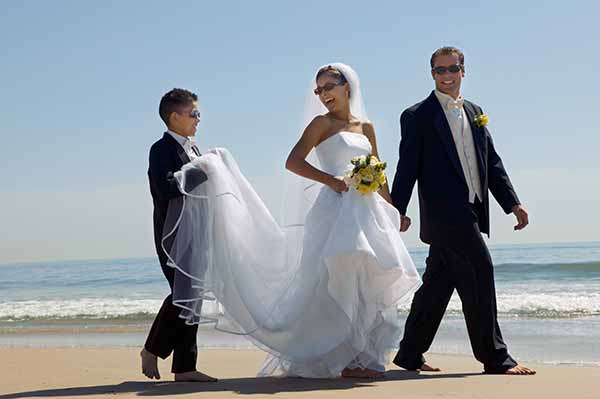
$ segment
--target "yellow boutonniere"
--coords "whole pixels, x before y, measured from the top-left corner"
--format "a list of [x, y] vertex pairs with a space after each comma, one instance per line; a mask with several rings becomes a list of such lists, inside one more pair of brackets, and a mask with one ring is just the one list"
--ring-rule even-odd
[[489, 121], [489, 117], [485, 114], [481, 114], [476, 116], [475, 115], [474, 122], [477, 127], [483, 127], [487, 125]]

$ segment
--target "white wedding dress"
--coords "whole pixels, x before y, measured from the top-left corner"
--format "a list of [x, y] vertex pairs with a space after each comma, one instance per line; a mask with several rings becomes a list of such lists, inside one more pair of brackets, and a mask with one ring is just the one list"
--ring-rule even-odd
[[[300, 376], [310, 378], [336, 378], [345, 367], [364, 367], [383, 370], [389, 352], [398, 347], [401, 332], [396, 309], [400, 301], [407, 300], [420, 283], [420, 278], [400, 236], [399, 230], [400, 216], [396, 209], [378, 194], [362, 195], [353, 189], [340, 194], [325, 186], [321, 188], [306, 217], [301, 236], [278, 225], [251, 186], [241, 173], [231, 154], [226, 149], [215, 149], [195, 159], [176, 174], [185, 196], [171, 208], [163, 244], [175, 269], [174, 303], [183, 308], [182, 315], [189, 323], [216, 322], [216, 328], [246, 336], [269, 354], [259, 375]], [[315, 150], [321, 169], [332, 175], [341, 176], [351, 168], [350, 159], [371, 153], [371, 146], [366, 136], [357, 133], [339, 132], [320, 143]], [[198, 186], [193, 184], [201, 170], [209, 179]]]
[[[270, 375], [275, 369], [285, 374], [307, 377], [336, 377], [346, 367], [361, 367], [384, 371], [388, 352], [398, 348], [401, 331], [398, 321], [397, 304], [419, 285], [420, 278], [399, 234], [400, 219], [398, 211], [378, 194], [364, 196], [354, 189], [340, 194], [327, 187], [322, 187], [305, 221], [302, 258], [299, 274], [312, 276], [311, 289], [306, 294], [306, 305], [290, 337], [289, 349], [295, 356], [290, 361], [272, 354], [263, 371]], [[322, 170], [334, 176], [342, 176], [353, 167], [349, 162], [353, 157], [371, 154], [371, 146], [367, 137], [360, 133], [339, 132], [320, 143], [315, 150]]]
[[[353, 189], [341, 194], [313, 181], [288, 173], [288, 184], [273, 182], [285, 191], [285, 217], [280, 227], [239, 169], [231, 154], [226, 149], [215, 149], [193, 160], [175, 174], [183, 196], [170, 202], [162, 243], [174, 270], [173, 303], [183, 309], [180, 316], [190, 323], [212, 322], [217, 329], [245, 336], [269, 354], [259, 375], [300, 376], [310, 378], [331, 378], [339, 376], [345, 367], [383, 370], [388, 352], [398, 347], [401, 331], [396, 307], [419, 286], [420, 278], [399, 234], [400, 217], [397, 211], [378, 194], [362, 195]], [[312, 166], [339, 177], [352, 168], [351, 158], [373, 152], [369, 141], [362, 133], [338, 132], [315, 147], [306, 159]], [[351, 115], [360, 120], [368, 120], [357, 74], [350, 66], [340, 63], [332, 63], [348, 82]], [[310, 88], [305, 105], [305, 127], [315, 116], [328, 112]]]

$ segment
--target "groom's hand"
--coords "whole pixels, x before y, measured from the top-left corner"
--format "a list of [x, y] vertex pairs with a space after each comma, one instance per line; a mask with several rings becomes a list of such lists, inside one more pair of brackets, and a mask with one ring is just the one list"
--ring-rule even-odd
[[515, 215], [517, 219], [517, 223], [518, 223], [514, 228], [515, 231], [524, 229], [529, 223], [528, 214], [526, 210], [520, 205], [515, 205], [512, 209], [513, 214]]
[[408, 230], [411, 224], [411, 221], [410, 217], [402, 215], [401, 214], [400, 232], [404, 232]]

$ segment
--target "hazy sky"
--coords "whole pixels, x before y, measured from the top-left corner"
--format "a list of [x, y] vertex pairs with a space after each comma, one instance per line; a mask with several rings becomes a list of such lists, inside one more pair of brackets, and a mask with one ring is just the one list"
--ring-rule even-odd
[[[230, 148], [249, 180], [277, 215], [280, 201], [280, 182], [285, 158], [301, 130], [303, 102], [315, 70], [322, 64], [339, 61], [353, 65], [361, 78], [367, 109], [378, 135], [381, 157], [390, 164], [390, 180], [397, 161], [400, 111], [426, 97], [433, 87], [428, 65], [429, 55], [440, 45], [456, 45], [466, 52], [466, 71], [462, 95], [481, 105], [489, 116], [492, 135], [520, 196], [531, 215], [531, 224], [524, 232], [512, 232], [513, 216], [504, 216], [495, 202], [492, 211], [492, 243], [556, 242], [600, 239], [597, 207], [600, 203], [598, 114], [600, 53], [598, 49], [600, 7], [596, 1], [532, 2], [509, 0], [498, 2], [447, 2], [354, 1], [334, 2], [310, 1], [203, 1], [169, 3], [152, 1], [3, 1], [0, 17], [0, 47], [2, 51], [0, 82], [1, 137], [0, 156], [0, 262], [49, 259], [153, 256], [151, 202], [146, 176], [148, 147], [165, 131], [157, 111], [161, 94], [174, 87], [186, 87], [198, 94], [203, 117], [197, 139], [201, 149], [219, 146]], [[419, 244], [416, 191], [409, 209], [415, 223], [405, 238], [410, 247]]]

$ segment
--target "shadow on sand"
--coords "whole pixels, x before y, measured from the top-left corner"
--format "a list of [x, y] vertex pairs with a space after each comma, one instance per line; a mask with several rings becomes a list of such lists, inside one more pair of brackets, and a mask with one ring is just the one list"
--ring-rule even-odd
[[441, 379], [450, 379], [481, 375], [480, 373], [430, 374], [422, 374], [410, 371], [394, 370], [386, 372], [384, 379], [375, 381], [362, 379], [312, 379], [290, 378], [242, 378], [222, 379], [214, 383], [146, 382], [127, 381], [119, 384], [38, 390], [0, 395], [0, 399], [9, 399], [37, 397], [54, 397], [67, 398], [73, 396], [111, 395], [120, 394], [135, 394], [139, 396], [154, 396], [188, 394], [203, 392], [228, 392], [245, 395], [260, 394], [275, 394], [283, 392], [300, 392], [338, 390], [344, 390], [367, 387], [388, 381]]

